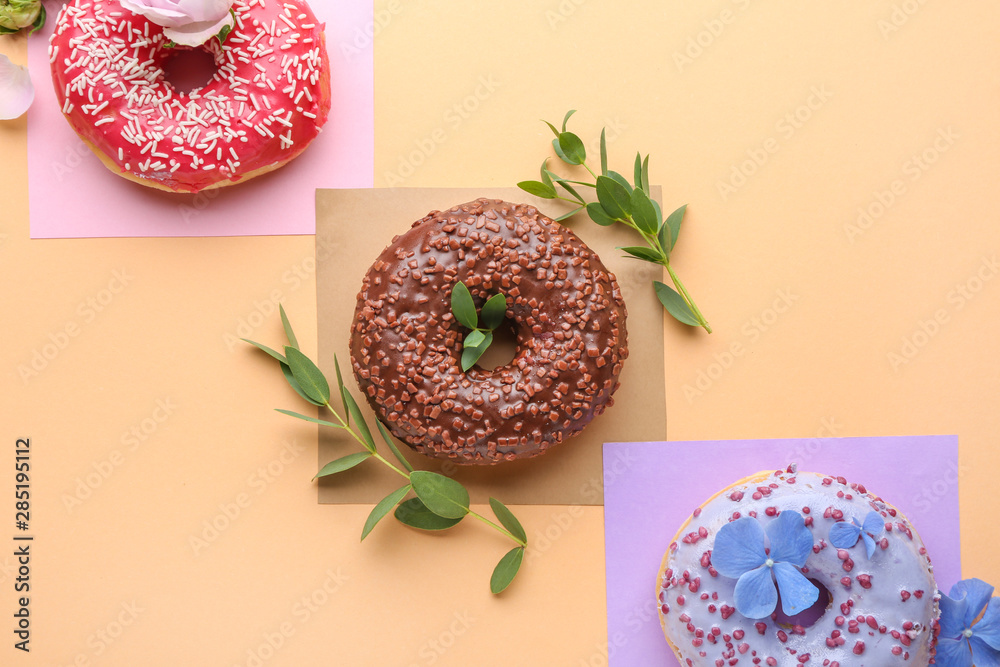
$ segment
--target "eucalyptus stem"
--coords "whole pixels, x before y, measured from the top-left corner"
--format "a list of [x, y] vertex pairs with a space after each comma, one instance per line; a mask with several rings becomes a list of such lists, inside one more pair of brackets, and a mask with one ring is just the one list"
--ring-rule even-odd
[[712, 333], [713, 330], [691, 297], [683, 283], [674, 271], [668, 259], [662, 264], [667, 270], [670, 277], [677, 290], [691, 309], [701, 326], [705, 329], [707, 333]]
[[[349, 453], [324, 465], [314, 478], [341, 474], [373, 457], [408, 481], [405, 485], [392, 491], [373, 507], [362, 530], [361, 541], [390, 511], [403, 524], [423, 530], [436, 531], [450, 529], [469, 514], [508, 537], [517, 545], [503, 556], [494, 568], [490, 581], [491, 592], [498, 594], [507, 588], [519, 571], [527, 544], [527, 535], [519, 521], [505, 505], [492, 497], [489, 503], [500, 524], [495, 523], [471, 509], [469, 493], [461, 483], [440, 473], [418, 470], [405, 458], [381, 423], [376, 423], [379, 434], [402, 468], [381, 454], [357, 402], [344, 385], [338, 361], [334, 356], [338, 392], [345, 408], [343, 416], [330, 402], [332, 395], [330, 384], [316, 364], [298, 349], [298, 344], [283, 308], [278, 307], [289, 344], [284, 347], [284, 354], [254, 341], [243, 339], [280, 362], [285, 379], [295, 392], [312, 405], [326, 408], [336, 419], [337, 423], [284, 409], [278, 411], [311, 423], [347, 430], [362, 447], [364, 451]], [[483, 337], [492, 337], [492, 331], [502, 321], [506, 305], [504, 295], [494, 295], [482, 309], [486, 333], [480, 328], [472, 298], [468, 297], [468, 305], [475, 320], [471, 326]]]
[[[552, 145], [557, 156], [567, 165], [583, 167], [594, 179], [594, 184], [562, 177], [547, 169], [548, 159], [543, 162], [540, 172], [541, 181], [521, 181], [518, 186], [530, 194], [547, 199], [557, 199], [574, 204], [577, 208], [559, 217], [557, 221], [565, 220], [585, 208], [590, 218], [599, 225], [606, 226], [620, 223], [638, 232], [647, 246], [620, 247], [628, 256], [665, 267], [675, 287], [654, 280], [654, 288], [658, 299], [669, 314], [684, 324], [702, 327], [710, 334], [713, 330], [670, 264], [670, 254], [677, 240], [686, 205], [677, 209], [664, 219], [658, 203], [651, 198], [649, 182], [648, 156], [636, 155], [633, 182], [629, 181], [620, 174], [608, 169], [606, 137], [602, 130], [600, 145], [601, 170], [599, 174], [588, 164], [585, 146], [579, 137], [566, 129], [567, 122], [575, 111], [570, 111], [564, 117], [561, 131], [553, 123], [545, 122], [555, 135]], [[598, 201], [589, 203], [574, 189], [574, 184], [595, 188]], [[556, 186], [568, 193], [572, 199], [562, 195]]]
[[504, 528], [495, 523], [484, 516], [470, 509], [469, 511], [469, 515], [491, 526], [498, 531], [508, 537], [522, 547], [527, 547], [527, 541], [520, 539]]
[[[469, 509], [467, 514], [490, 526], [502, 534], [508, 537], [520, 546], [526, 548], [528, 542], [517, 537], [506, 529], [473, 510]], [[365, 442], [363, 439], [327, 401], [324, 405], [337, 419], [341, 426], [351, 434], [358, 443], [365, 447]], [[372, 457], [375, 458], [403, 477], [409, 482], [411, 481], [410, 474], [404, 471], [399, 468], [376, 451], [372, 453]]]
[[[341, 427], [349, 432], [359, 444], [368, 449], [365, 442], [362, 438], [355, 430], [351, 428], [348, 422], [330, 405], [329, 400], [323, 404], [337, 419], [340, 423]], [[370, 454], [378, 460], [409, 481], [409, 474], [400, 469], [386, 459], [378, 452], [375, 451]]]

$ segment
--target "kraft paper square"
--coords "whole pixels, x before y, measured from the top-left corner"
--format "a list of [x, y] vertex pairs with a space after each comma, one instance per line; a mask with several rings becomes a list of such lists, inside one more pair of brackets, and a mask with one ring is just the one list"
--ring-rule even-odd
[[[539, 457], [490, 466], [463, 466], [419, 455], [406, 448], [415, 467], [447, 473], [468, 486], [474, 502], [485, 502], [491, 495], [511, 504], [602, 504], [601, 446], [605, 441], [642, 440], [665, 437], [662, 310], [652, 290], [651, 279], [662, 279], [655, 265], [623, 258], [615, 247], [631, 243], [629, 230], [600, 227], [581, 215], [568, 224], [596, 252], [619, 280], [628, 313], [629, 358], [625, 362], [614, 404], [580, 434]], [[431, 210], [444, 210], [482, 196], [532, 204], [555, 218], [567, 209], [535, 198], [516, 188], [487, 188], [429, 188], [318, 190], [317, 195], [317, 281], [319, 364], [331, 378], [335, 353], [355, 398], [361, 396], [349, 367], [348, 334], [363, 276], [383, 247]], [[398, 485], [393, 472], [376, 465], [366, 465], [319, 483], [319, 500], [324, 503], [375, 503]], [[320, 428], [319, 465], [352, 451], [341, 433]], [[358, 400], [372, 428], [374, 417], [364, 400]]]

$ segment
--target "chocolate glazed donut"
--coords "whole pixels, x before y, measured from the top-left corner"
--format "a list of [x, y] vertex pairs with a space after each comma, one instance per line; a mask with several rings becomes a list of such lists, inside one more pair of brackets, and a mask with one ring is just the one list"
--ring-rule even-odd
[[[539, 213], [534, 207], [480, 198], [444, 212], [431, 212], [384, 250], [364, 277], [351, 333], [351, 357], [356, 378], [380, 420], [398, 437], [420, 453], [465, 464], [488, 464], [535, 456], [578, 432], [612, 404], [623, 362], [627, 356], [626, 311], [617, 282], [596, 255], [572, 232]], [[465, 331], [451, 313], [451, 290], [459, 280], [469, 288], [479, 307], [497, 291], [507, 296], [506, 317], [516, 331], [517, 349], [511, 363], [491, 371], [475, 366], [465, 373], [459, 365]]]

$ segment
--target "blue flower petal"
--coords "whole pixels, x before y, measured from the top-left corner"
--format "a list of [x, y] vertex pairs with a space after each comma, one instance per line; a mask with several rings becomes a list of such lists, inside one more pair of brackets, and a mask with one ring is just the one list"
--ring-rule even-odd
[[968, 605], [968, 600], [964, 597], [955, 599], [947, 595], [942, 594], [939, 602], [940, 614], [940, 637], [945, 638], [955, 639], [959, 638], [968, 626], [965, 624], [964, 619]]
[[834, 524], [831, 528], [829, 534], [830, 543], [839, 549], [848, 549], [853, 547], [857, 542], [861, 534], [861, 528], [853, 524], [841, 521]]
[[767, 617], [775, 610], [778, 600], [778, 594], [771, 573], [771, 569], [765, 566], [761, 566], [744, 574], [738, 579], [734, 593], [735, 606], [738, 612], [749, 619], [762, 619]]
[[941, 637], [938, 641], [935, 663], [938, 667], [973, 667], [973, 658], [968, 641], [964, 639], [959, 640], [955, 639]]
[[973, 628], [974, 632], [974, 636], [979, 638], [994, 649], [1000, 650], [1000, 598], [991, 598], [986, 611], [982, 618]]
[[871, 560], [875, 552], [876, 548], [876, 542], [867, 532], [863, 532], [862, 537], [866, 547], [868, 559]]
[[775, 561], [787, 562], [799, 567], [803, 566], [808, 557], [812, 554], [813, 540], [812, 532], [804, 524], [804, 518], [796, 511], [784, 511], [766, 527], [767, 536], [770, 540], [770, 558]]
[[1000, 652], [990, 646], [979, 637], [974, 634], [970, 639], [971, 650], [973, 658], [973, 662], [976, 667], [1000, 667]]
[[885, 529], [885, 523], [883, 518], [879, 512], [874, 511], [870, 511], [864, 520], [863, 527], [863, 532], [871, 534], [874, 537], [880, 536]]
[[719, 529], [715, 539], [711, 557], [712, 564], [719, 573], [726, 577], [736, 579], [745, 573], [763, 565], [767, 557], [764, 546], [764, 532], [757, 520], [750, 517], [743, 517], [727, 524]]
[[960, 581], [953, 586], [949, 594], [953, 598], [967, 597], [968, 606], [965, 611], [964, 620], [965, 627], [971, 627], [974, 621], [986, 607], [994, 591], [994, 587], [977, 578], [971, 578]]
[[807, 579], [797, 567], [785, 562], [779, 562], [774, 565], [773, 569], [781, 601], [782, 610], [787, 616], [792, 616], [806, 610], [817, 601], [819, 594], [818, 588]]

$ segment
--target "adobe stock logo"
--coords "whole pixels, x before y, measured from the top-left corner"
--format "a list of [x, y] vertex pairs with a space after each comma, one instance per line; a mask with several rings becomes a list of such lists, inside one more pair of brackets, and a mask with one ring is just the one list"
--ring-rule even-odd
[[112, 270], [112, 276], [103, 287], [80, 302], [75, 311], [76, 317], [67, 320], [54, 331], [50, 331], [42, 344], [32, 350], [28, 362], [18, 364], [16, 370], [24, 385], [44, 372], [69, 346], [73, 340], [80, 335], [86, 326], [91, 324], [106, 310], [134, 279], [126, 268]]
[[783, 142], [788, 143], [834, 95], [824, 84], [810, 86], [810, 91], [804, 102], [786, 113], [775, 122], [775, 134], [764, 139], [759, 146], [751, 147], [745, 151], [746, 158], [731, 165], [728, 177], [717, 181], [716, 188], [724, 203], [740, 189], [781, 150]]
[[886, 188], [873, 191], [872, 197], [866, 205], [858, 207], [855, 221], [844, 224], [844, 231], [849, 242], [853, 244], [879, 222], [887, 212], [907, 194], [909, 187], [907, 183], [916, 183], [953, 147], [960, 135], [950, 126], [936, 130], [934, 138], [924, 149], [911, 155], [900, 167], [903, 178], [896, 178]]
[[706, 366], [697, 370], [694, 380], [683, 385], [682, 391], [688, 403], [693, 404], [695, 400], [711, 390], [714, 386], [747, 352], [791, 310], [800, 297], [788, 288], [777, 290], [771, 304], [763, 309], [758, 314], [746, 320], [740, 328], [743, 339], [732, 341], [728, 347], [713, 354], [713, 360]]
[[887, 353], [887, 360], [892, 370], [898, 373], [901, 367], [909, 364], [940, 334], [944, 327], [952, 321], [952, 316], [968, 307], [979, 295], [985, 287], [1000, 271], [1000, 264], [995, 253], [989, 257], [983, 257], [975, 271], [963, 281], [955, 283], [945, 296], [946, 305], [935, 309], [930, 316], [919, 319], [911, 333], [903, 336], [898, 348]]

